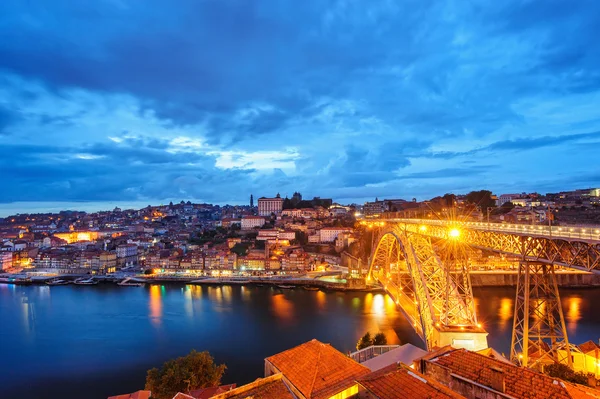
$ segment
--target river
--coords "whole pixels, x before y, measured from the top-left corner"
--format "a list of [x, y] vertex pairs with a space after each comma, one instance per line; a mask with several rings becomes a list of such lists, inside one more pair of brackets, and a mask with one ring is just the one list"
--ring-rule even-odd
[[[352, 351], [358, 338], [366, 332], [384, 332], [390, 344], [408, 342], [421, 346], [421, 341], [390, 298], [383, 294], [307, 291], [302, 289], [286, 290], [269, 287], [212, 287], [173, 285], [153, 285], [144, 287], [92, 286], [26, 286], [0, 285], [0, 397], [4, 399], [17, 398], [102, 398], [143, 388], [146, 370], [160, 365], [168, 359], [186, 354], [192, 349], [209, 351], [218, 363], [226, 363], [227, 369], [224, 382], [246, 383], [262, 376], [264, 358], [314, 338], [331, 344], [343, 352]], [[475, 292], [479, 318], [489, 332], [489, 344], [504, 354], [509, 352], [514, 296], [514, 288], [477, 288]], [[600, 302], [600, 289], [562, 289], [561, 293], [568, 331], [572, 342], [579, 343], [592, 339], [597, 341], [600, 334], [600, 314], [592, 307]]]

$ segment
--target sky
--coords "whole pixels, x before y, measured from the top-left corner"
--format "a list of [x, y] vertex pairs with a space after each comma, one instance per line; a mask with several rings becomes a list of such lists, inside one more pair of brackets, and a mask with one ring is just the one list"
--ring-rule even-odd
[[600, 186], [600, 3], [596, 0], [563, 1], [323, 0], [284, 1], [216, 0], [102, 0], [88, 1], [2, 0], [0, 10], [0, 215], [46, 209], [107, 207], [117, 204], [157, 204], [174, 200], [242, 204], [254, 197], [302, 193], [306, 197], [329, 197], [344, 203], [386, 198], [424, 198], [485, 188], [497, 194], [527, 191], [547, 192]]

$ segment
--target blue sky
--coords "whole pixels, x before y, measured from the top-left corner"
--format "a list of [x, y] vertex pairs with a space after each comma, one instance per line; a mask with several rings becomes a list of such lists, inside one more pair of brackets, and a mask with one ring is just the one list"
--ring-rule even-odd
[[75, 203], [114, 204], [157, 203], [179, 199], [224, 203], [245, 203], [250, 195], [290, 195], [296, 191], [352, 203], [378, 197], [428, 198], [440, 194], [486, 188], [495, 192], [550, 191], [600, 185], [600, 51], [600, 1], [575, 1], [350, 1], [134, 0], [97, 0], [92, 2], [3, 0], [0, 4], [0, 213], [38, 209], [42, 203], [58, 207]]

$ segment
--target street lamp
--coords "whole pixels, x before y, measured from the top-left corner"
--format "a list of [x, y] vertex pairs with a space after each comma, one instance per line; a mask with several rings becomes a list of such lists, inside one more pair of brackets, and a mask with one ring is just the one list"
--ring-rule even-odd
[[457, 228], [451, 228], [448, 233], [450, 238], [453, 239], [457, 239], [459, 238], [461, 233], [459, 229]]

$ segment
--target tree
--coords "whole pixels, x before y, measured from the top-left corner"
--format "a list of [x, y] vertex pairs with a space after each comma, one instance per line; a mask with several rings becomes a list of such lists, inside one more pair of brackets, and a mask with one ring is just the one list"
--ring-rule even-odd
[[491, 197], [492, 193], [488, 190], [481, 190], [479, 191], [473, 191], [467, 194], [465, 197], [466, 202], [480, 206], [484, 210], [489, 207], [495, 207], [495, 201]]
[[373, 345], [387, 345], [387, 339], [384, 333], [380, 332], [373, 337]]
[[359, 350], [366, 348], [373, 345], [373, 340], [370, 333], [368, 331], [366, 334], [359, 339], [356, 345], [356, 349]]
[[219, 385], [226, 368], [225, 364], [215, 365], [213, 357], [206, 351], [200, 352], [193, 350], [186, 356], [166, 361], [160, 369], [155, 368], [148, 370], [146, 380], [145, 389], [152, 391], [152, 398], [161, 399], [171, 399], [179, 392], [188, 392], [191, 390]]
[[544, 373], [552, 377], [559, 378], [563, 380], [575, 383], [584, 385], [588, 385], [588, 378], [585, 373], [581, 372], [575, 372], [565, 365], [556, 363], [555, 364], [551, 364], [544, 367]]

